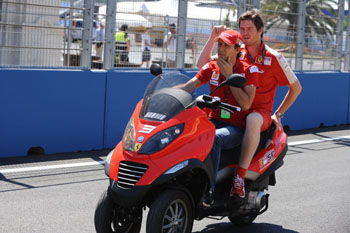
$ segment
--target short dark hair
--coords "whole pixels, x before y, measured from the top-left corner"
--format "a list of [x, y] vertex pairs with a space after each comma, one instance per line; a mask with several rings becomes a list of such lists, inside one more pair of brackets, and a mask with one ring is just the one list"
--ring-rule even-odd
[[176, 26], [175, 23], [171, 23], [170, 25], [169, 23], [169, 28], [175, 28], [176, 30]]
[[[240, 26], [240, 22], [243, 20], [249, 20], [253, 21], [254, 25], [255, 25], [257, 30], [259, 31], [262, 28], [264, 28], [264, 22], [260, 14], [260, 11], [258, 9], [254, 8], [254, 9], [245, 12], [241, 15], [240, 16], [238, 20], [239, 24], [239, 28]], [[261, 39], [263, 38], [263, 32], [262, 30]]]
[[127, 24], [123, 24], [120, 29], [122, 31], [126, 31], [128, 29], [128, 25]]

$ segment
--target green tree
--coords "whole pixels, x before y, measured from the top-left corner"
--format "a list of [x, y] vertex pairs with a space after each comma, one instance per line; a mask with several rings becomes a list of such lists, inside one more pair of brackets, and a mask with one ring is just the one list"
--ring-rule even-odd
[[[327, 16], [321, 11], [323, 9], [331, 13], [335, 16], [337, 15], [334, 5], [337, 5], [337, 0], [308, 0], [306, 3], [305, 35], [306, 46], [308, 43], [308, 38], [313, 35], [317, 37], [318, 40], [329, 42], [333, 40], [333, 36], [336, 32], [336, 19], [333, 17]], [[264, 18], [265, 24], [265, 30], [267, 31], [273, 27], [285, 27], [287, 24], [287, 37], [289, 41], [296, 41], [296, 32], [297, 32], [299, 1], [293, 0], [262, 0], [261, 5], [261, 12]]]

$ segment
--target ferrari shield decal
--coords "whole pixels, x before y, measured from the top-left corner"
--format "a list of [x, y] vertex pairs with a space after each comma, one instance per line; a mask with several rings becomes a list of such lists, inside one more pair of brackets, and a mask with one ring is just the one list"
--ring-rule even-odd
[[218, 80], [220, 75], [220, 74], [215, 73], [217, 72], [213, 72], [211, 79], [212, 80]]
[[135, 152], [138, 152], [141, 148], [142, 144], [140, 143], [136, 143], [134, 149]]
[[221, 74], [219, 74], [214, 71], [212, 74], [210, 81], [210, 84], [217, 86], [218, 86], [218, 82], [220, 75]]
[[274, 149], [267, 151], [263, 157], [259, 160], [260, 170], [263, 170], [272, 160], [275, 153]]

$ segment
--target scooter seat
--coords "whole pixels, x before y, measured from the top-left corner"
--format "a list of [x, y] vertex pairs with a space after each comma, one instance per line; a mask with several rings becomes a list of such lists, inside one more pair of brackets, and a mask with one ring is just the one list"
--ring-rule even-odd
[[[228, 165], [233, 165], [238, 164], [240, 155], [241, 147], [241, 145], [229, 150], [223, 150], [221, 151], [220, 162], [219, 171], [217, 177], [217, 181], [215, 182], [219, 183], [222, 182], [226, 180], [231, 180], [235, 174], [236, 168], [228, 167]], [[263, 148], [267, 148], [270, 144], [275, 130], [275, 126], [273, 122], [269, 128], [261, 133], [260, 137], [260, 141], [256, 151], [254, 155], [254, 158]]]
[[[231, 164], [238, 164], [240, 155], [241, 147], [241, 145], [238, 146], [232, 149], [227, 150], [223, 150], [221, 151], [220, 162], [220, 169], [227, 166]], [[261, 131], [259, 144], [256, 151], [254, 155], [254, 158], [263, 148], [267, 148], [271, 142], [275, 130], [275, 126], [273, 122], [268, 129], [262, 132]]]

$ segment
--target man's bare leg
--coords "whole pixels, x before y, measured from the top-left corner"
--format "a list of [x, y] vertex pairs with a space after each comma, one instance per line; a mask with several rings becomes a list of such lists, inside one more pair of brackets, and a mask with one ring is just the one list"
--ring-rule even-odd
[[256, 112], [252, 112], [247, 116], [246, 121], [246, 127], [245, 132], [243, 138], [240, 158], [237, 171], [235, 176], [233, 180], [230, 196], [236, 194], [240, 197], [244, 198], [245, 195], [244, 182], [245, 175], [258, 146], [260, 139], [260, 130], [263, 123], [263, 118], [260, 114]]

